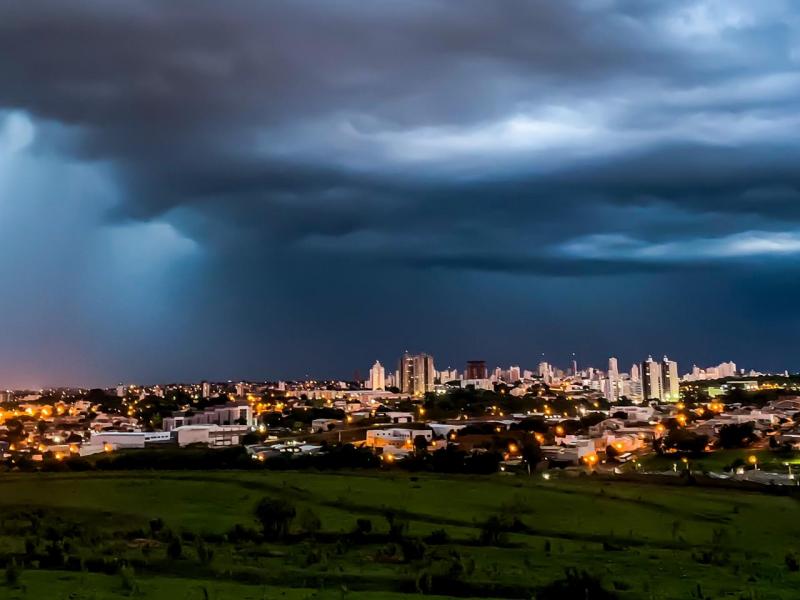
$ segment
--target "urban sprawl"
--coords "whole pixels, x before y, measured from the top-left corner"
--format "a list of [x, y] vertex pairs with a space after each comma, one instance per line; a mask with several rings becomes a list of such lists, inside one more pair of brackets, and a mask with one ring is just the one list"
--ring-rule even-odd
[[[84, 469], [146, 461], [168, 450], [175, 461], [188, 449], [202, 449], [208, 454], [234, 448], [254, 468], [276, 464], [302, 466], [335, 465], [439, 470], [539, 474], [548, 479], [554, 473], [624, 475], [701, 476], [772, 485], [795, 485], [793, 450], [800, 448], [800, 376], [747, 371], [729, 362], [706, 368], [694, 367], [680, 377], [676, 361], [648, 358], [624, 371], [612, 356], [605, 369], [579, 367], [575, 359], [564, 369], [542, 361], [534, 371], [515, 366], [490, 370], [484, 360], [469, 360], [463, 368], [437, 370], [432, 355], [404, 353], [391, 371], [376, 360], [366, 380], [346, 381], [203, 382], [147, 386], [123, 385], [108, 389], [11, 390], [0, 393], [0, 448], [6, 467], [19, 470]], [[715, 455], [723, 460], [702, 462]]]

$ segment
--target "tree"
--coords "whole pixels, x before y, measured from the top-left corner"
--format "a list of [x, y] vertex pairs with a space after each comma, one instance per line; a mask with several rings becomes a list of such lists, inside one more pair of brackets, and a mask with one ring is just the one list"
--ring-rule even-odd
[[199, 535], [195, 539], [195, 549], [198, 559], [201, 564], [206, 565], [210, 564], [213, 559], [214, 553], [213, 549], [211, 549]]
[[427, 438], [423, 435], [416, 435], [414, 438], [414, 445], [415, 453], [421, 454], [427, 451], [428, 443]]
[[672, 429], [662, 439], [662, 444], [663, 448], [671, 448], [683, 453], [694, 455], [700, 455], [704, 453], [706, 445], [708, 442], [708, 436], [699, 434], [683, 429]]
[[313, 537], [321, 528], [321, 521], [317, 514], [309, 508], [305, 508], [300, 512], [299, 519], [299, 527], [302, 532]]
[[608, 445], [605, 450], [607, 460], [608, 459], [615, 459], [619, 454], [619, 453], [616, 448], [615, 449], [613, 445]]
[[489, 546], [497, 546], [505, 542], [505, 534], [506, 528], [501, 518], [497, 516], [493, 515], [482, 525], [480, 533], [480, 543]]
[[296, 511], [293, 505], [287, 501], [280, 499], [263, 498], [257, 505], [255, 511], [255, 516], [261, 525], [264, 537], [270, 540], [276, 540], [284, 538], [288, 533], [290, 525], [296, 515]]
[[5, 572], [5, 577], [6, 583], [10, 586], [16, 586], [19, 582], [21, 571], [16, 562], [13, 558], [8, 562]]
[[526, 443], [522, 448], [521, 454], [523, 459], [528, 467], [529, 471], [533, 470], [542, 459], [543, 455], [540, 446], [535, 443]]
[[356, 525], [353, 534], [356, 538], [360, 538], [367, 535], [371, 533], [372, 529], [372, 523], [370, 519], [364, 518], [358, 518], [356, 521]]
[[735, 448], [744, 448], [749, 446], [757, 439], [754, 430], [754, 424], [750, 421], [749, 423], [733, 424], [726, 424], [721, 427], [718, 435], [719, 445], [724, 448], [728, 449]]
[[167, 550], [167, 556], [173, 560], [177, 560], [181, 558], [183, 551], [181, 542], [179, 538], [176, 536], [172, 538], [172, 539], [168, 545]]
[[385, 512], [385, 517], [389, 527], [389, 538], [393, 541], [399, 541], [403, 539], [408, 527], [408, 522], [398, 518], [396, 514], [393, 510], [390, 509]]

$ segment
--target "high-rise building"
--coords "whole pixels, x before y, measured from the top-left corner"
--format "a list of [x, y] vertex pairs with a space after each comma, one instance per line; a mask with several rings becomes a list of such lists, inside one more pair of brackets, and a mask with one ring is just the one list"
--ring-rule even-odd
[[385, 390], [386, 386], [385, 375], [385, 370], [379, 361], [376, 360], [369, 373], [369, 387], [373, 390]]
[[509, 367], [508, 374], [508, 380], [511, 384], [521, 380], [521, 374], [520, 367], [513, 365]]
[[412, 355], [406, 352], [401, 358], [399, 362], [399, 373], [400, 393], [409, 394], [416, 396], [421, 396], [428, 392], [432, 392], [434, 388], [434, 381], [435, 375], [433, 357], [429, 355], [425, 354]]
[[601, 380], [601, 390], [605, 398], [610, 402], [617, 402], [621, 394], [621, 390], [619, 385], [620, 381], [618, 378], [613, 378], [609, 377]]
[[631, 367], [630, 373], [630, 377], [631, 381], [639, 382], [640, 380], [640, 368], [638, 364], [634, 363]]
[[611, 357], [608, 361], [608, 375], [609, 379], [617, 379], [619, 375], [618, 365], [618, 361], [616, 357]]
[[608, 361], [608, 370], [606, 379], [603, 380], [603, 392], [606, 399], [610, 402], [614, 402], [618, 401], [621, 395], [621, 388], [619, 384], [620, 380], [619, 375], [617, 358], [611, 357]]
[[203, 381], [201, 385], [201, 394], [202, 398], [210, 398], [211, 394], [211, 387], [209, 382], [205, 381]]
[[539, 376], [543, 379], [545, 383], [551, 382], [553, 377], [552, 368], [547, 362], [543, 361], [538, 364], [538, 372]]
[[722, 377], [732, 377], [736, 376], [737, 372], [737, 365], [732, 361], [722, 363], [718, 366], [719, 376]]
[[465, 373], [465, 379], [488, 379], [488, 370], [485, 361], [481, 360], [471, 360], [467, 362]]
[[664, 355], [661, 366], [662, 390], [661, 401], [676, 402], [680, 401], [679, 384], [679, 379], [677, 362], [671, 361]]
[[638, 403], [642, 401], [642, 385], [640, 381], [628, 380], [622, 380], [622, 395], [635, 403]]
[[457, 369], [452, 369], [450, 367], [438, 372], [438, 377], [439, 383], [443, 384], [460, 379], [460, 376]]
[[644, 400], [647, 401], [654, 399], [661, 401], [663, 400], [663, 383], [660, 363], [652, 359], [649, 355], [648, 359], [641, 364], [642, 392]]
[[388, 372], [385, 377], [385, 385], [387, 389], [393, 388], [397, 386], [396, 380], [396, 376], [394, 372]]

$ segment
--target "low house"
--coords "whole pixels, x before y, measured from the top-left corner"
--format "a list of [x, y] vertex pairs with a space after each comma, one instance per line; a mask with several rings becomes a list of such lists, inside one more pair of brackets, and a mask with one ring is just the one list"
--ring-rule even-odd
[[437, 423], [429, 423], [428, 426], [433, 430], [434, 434], [438, 437], [448, 438], [454, 433], [464, 428], [467, 425], [461, 424]]
[[578, 464], [585, 456], [594, 456], [596, 451], [594, 441], [588, 438], [582, 438], [576, 440], [575, 444], [567, 445], [563, 445], [541, 446], [542, 456], [549, 461], [565, 463]]
[[337, 427], [342, 427], [344, 423], [341, 419], [319, 418], [313, 420], [311, 424], [311, 431], [314, 433], [321, 433], [333, 430]]
[[610, 446], [618, 453], [626, 453], [635, 451], [645, 446], [644, 440], [637, 435], [630, 435], [614, 433], [595, 439], [595, 446], [598, 451], [604, 451]]
[[389, 419], [389, 422], [394, 424], [409, 423], [414, 422], [414, 417], [413, 413], [408, 412], [392, 411], [387, 411], [378, 414]]
[[429, 429], [397, 428], [389, 428], [387, 429], [375, 429], [366, 431], [366, 445], [373, 447], [393, 446], [398, 447], [412, 447], [416, 436], [423, 436], [429, 444], [433, 438], [433, 430]]
[[646, 405], [640, 405], [636, 406], [614, 406], [611, 412], [614, 413], [620, 412], [626, 414], [626, 422], [648, 422], [653, 416], [655, 412], [652, 406]]
[[595, 425], [589, 427], [589, 434], [593, 437], [598, 437], [603, 435], [609, 431], [615, 431], [624, 428], [627, 423], [623, 419], [611, 418], [610, 419], [606, 419]]

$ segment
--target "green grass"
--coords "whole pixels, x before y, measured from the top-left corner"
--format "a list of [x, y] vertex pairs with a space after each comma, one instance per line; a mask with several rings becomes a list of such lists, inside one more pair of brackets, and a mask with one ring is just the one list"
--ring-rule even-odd
[[[145, 598], [153, 600], [214, 600], [233, 598], [240, 600], [342, 600], [342, 590], [317, 590], [306, 588], [290, 588], [271, 586], [246, 585], [210, 580], [192, 580], [164, 577], [140, 577], [136, 579], [137, 589], [132, 592], [122, 588], [120, 577], [87, 573], [74, 573], [43, 570], [25, 573], [17, 586], [0, 586], [0, 599], [31, 600], [92, 600]], [[345, 596], [350, 600], [402, 600], [410, 598], [410, 594], [400, 594], [388, 592], [350, 592]], [[426, 596], [434, 600], [442, 598], [441, 596]]]
[[[601, 575], [609, 587], [616, 581], [622, 598], [673, 599], [690, 598], [699, 582], [705, 595], [714, 598], [794, 599], [800, 586], [800, 574], [788, 570], [784, 561], [787, 552], [800, 553], [798, 502], [795, 498], [726, 490], [602, 481], [585, 478], [544, 480], [525, 476], [411, 476], [401, 472], [352, 474], [260, 471], [196, 473], [95, 472], [84, 474], [0, 474], [0, 554], [22, 552], [28, 533], [15, 532], [13, 515], [40, 506], [47, 518], [78, 524], [97, 538], [93, 544], [74, 543], [72, 552], [83, 557], [100, 555], [152, 561], [154, 568], [141, 570], [135, 577], [143, 598], [201, 598], [204, 579], [213, 581], [212, 600], [240, 598], [312, 598], [321, 587], [326, 597], [340, 598], [343, 584], [351, 590], [346, 598], [400, 598], [398, 582], [414, 580], [420, 565], [378, 560], [385, 542], [360, 545], [333, 543], [337, 535], [352, 531], [357, 518], [370, 518], [377, 533], [388, 531], [384, 513], [389, 507], [409, 523], [409, 535], [424, 536], [439, 528], [447, 531], [451, 547], [475, 567], [464, 579], [477, 584], [540, 586], [562, 575], [566, 567], [584, 568]], [[215, 558], [210, 566], [200, 566], [188, 542], [183, 560], [168, 562], [161, 546], [146, 556], [126, 539], [126, 532], [147, 528], [149, 520], [158, 517], [176, 532], [222, 534], [237, 524], [256, 527], [251, 510], [263, 496], [282, 497], [317, 514], [323, 524], [321, 540], [284, 544], [214, 544]], [[25, 569], [22, 576], [25, 592], [0, 585], [0, 598], [69, 598], [70, 586], [92, 598], [117, 598], [121, 593], [119, 576]], [[495, 514], [519, 517], [526, 531], [510, 534], [504, 547], [481, 547], [476, 541], [483, 521]], [[314, 547], [325, 554], [324, 560], [309, 565], [306, 558]], [[714, 547], [716, 565], [698, 559]], [[270, 585], [248, 584], [254, 575]]]
[[[800, 453], [794, 452], [788, 454], [778, 453], [770, 450], [736, 449], [712, 451], [701, 458], [690, 460], [691, 468], [697, 471], [707, 471], [722, 472], [737, 460], [748, 462], [749, 457], [755, 456], [761, 470], [787, 474], [787, 462], [791, 465], [793, 473], [800, 473]], [[672, 470], [675, 463], [679, 471], [683, 467], [679, 458], [652, 454], [640, 459], [643, 469], [651, 471], [665, 471]], [[632, 464], [628, 463], [630, 469]]]

